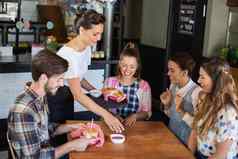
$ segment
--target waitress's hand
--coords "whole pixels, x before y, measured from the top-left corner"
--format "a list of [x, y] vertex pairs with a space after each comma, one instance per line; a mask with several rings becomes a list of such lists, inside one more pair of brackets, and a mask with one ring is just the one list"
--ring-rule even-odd
[[121, 122], [120, 122], [118, 118], [114, 117], [112, 114], [108, 113], [108, 114], [104, 116], [104, 120], [105, 122], [111, 130], [116, 132], [117, 133], [122, 133], [120, 132], [124, 131], [124, 127]]
[[122, 124], [124, 121], [124, 119], [119, 115], [115, 115], [119, 120]]

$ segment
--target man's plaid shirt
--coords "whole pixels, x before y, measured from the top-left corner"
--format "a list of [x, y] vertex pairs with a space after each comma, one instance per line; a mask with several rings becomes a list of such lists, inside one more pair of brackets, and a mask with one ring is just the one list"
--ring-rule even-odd
[[54, 125], [48, 123], [48, 106], [45, 98], [39, 96], [32, 90], [27, 86], [23, 93], [17, 97], [14, 105], [10, 111], [8, 118], [8, 133], [11, 144], [16, 153], [17, 158], [24, 158], [29, 159], [27, 158], [36, 159], [49, 159], [54, 158], [54, 149], [49, 143], [50, 136], [48, 132], [54, 129]]

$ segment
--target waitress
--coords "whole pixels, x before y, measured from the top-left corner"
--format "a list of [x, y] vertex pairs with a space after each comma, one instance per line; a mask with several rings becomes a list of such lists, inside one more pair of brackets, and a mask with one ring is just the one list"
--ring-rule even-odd
[[100, 14], [93, 10], [88, 10], [78, 15], [75, 21], [75, 28], [77, 31], [78, 35], [70, 41], [63, 46], [57, 53], [60, 56], [65, 59], [69, 62], [69, 66], [68, 70], [65, 74], [65, 78], [74, 97], [74, 99], [84, 106], [89, 110], [103, 117], [104, 120], [111, 130], [118, 132], [124, 130], [124, 128], [120, 121], [110, 113], [98, 105], [87, 96], [83, 93], [82, 88], [83, 88], [89, 91], [95, 88], [83, 77], [88, 70], [88, 66], [91, 62], [91, 46], [95, 45], [101, 38], [103, 31], [105, 21], [105, 17], [101, 14]]

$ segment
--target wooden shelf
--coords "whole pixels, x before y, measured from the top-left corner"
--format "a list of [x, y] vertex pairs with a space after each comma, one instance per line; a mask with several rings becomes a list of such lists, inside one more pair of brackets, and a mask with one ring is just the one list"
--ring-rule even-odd
[[236, 0], [227, 0], [227, 5], [232, 7], [237, 6], [238, 8], [238, 1]]

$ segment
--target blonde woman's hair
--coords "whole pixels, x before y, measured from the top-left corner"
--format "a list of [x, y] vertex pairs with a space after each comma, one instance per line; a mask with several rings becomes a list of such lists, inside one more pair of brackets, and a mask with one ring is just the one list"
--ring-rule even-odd
[[[198, 135], [202, 137], [202, 136], [207, 135], [209, 129], [213, 129], [215, 128], [215, 124], [217, 121], [219, 111], [225, 108], [226, 110], [227, 104], [228, 104], [232, 105], [236, 110], [238, 112], [237, 98], [236, 91], [236, 86], [234, 80], [232, 76], [225, 68], [226, 67], [222, 61], [216, 58], [213, 58], [202, 64], [201, 67], [211, 78], [213, 83], [213, 87], [211, 92], [209, 93], [202, 92], [199, 94], [198, 103], [197, 108], [198, 106], [198, 110], [195, 114], [195, 116], [193, 126], [197, 131]], [[203, 121], [202, 123], [198, 122], [202, 120]]]

